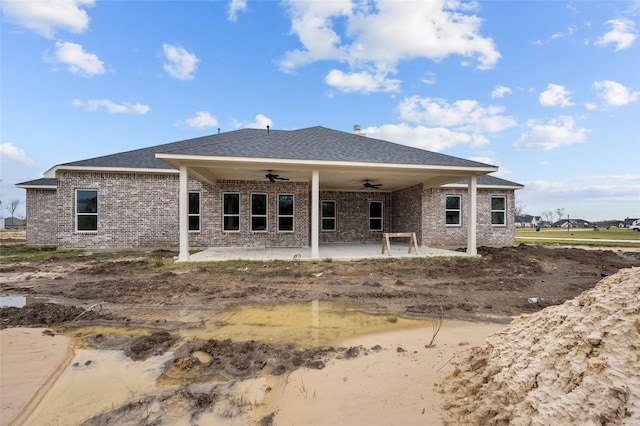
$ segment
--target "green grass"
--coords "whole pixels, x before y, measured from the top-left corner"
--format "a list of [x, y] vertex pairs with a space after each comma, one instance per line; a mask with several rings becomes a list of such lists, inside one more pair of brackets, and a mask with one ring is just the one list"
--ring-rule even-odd
[[[515, 233], [516, 239], [516, 243], [533, 243], [543, 245], [564, 245], [587, 246], [620, 247], [640, 247], [640, 232], [634, 232], [625, 228], [611, 228], [607, 230], [603, 228], [599, 231], [595, 231], [591, 228], [575, 228], [571, 230], [555, 228], [543, 228], [538, 232], [530, 228], [517, 228]], [[601, 241], [603, 240], [616, 240], [614, 241]], [[575, 241], [575, 239], [581, 240], [583, 241]]]
[[18, 246], [8, 246], [0, 248], [0, 258], [4, 261], [9, 261], [13, 262], [18, 261], [42, 260], [69, 257], [76, 257], [84, 254], [84, 250], [57, 250], [56, 247], [50, 246], [30, 246], [20, 245]]

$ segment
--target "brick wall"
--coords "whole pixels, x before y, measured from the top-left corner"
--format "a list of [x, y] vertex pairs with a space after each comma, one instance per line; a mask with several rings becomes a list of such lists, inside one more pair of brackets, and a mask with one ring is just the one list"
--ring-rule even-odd
[[[392, 214], [391, 194], [386, 192], [352, 192], [320, 191], [319, 195], [320, 201], [336, 201], [336, 231], [320, 231], [319, 242], [381, 242], [383, 232], [391, 232]], [[369, 205], [369, 201], [383, 201], [383, 231], [369, 231]]]
[[[179, 175], [112, 173], [87, 173], [67, 172], [60, 177], [56, 200], [59, 219], [56, 244], [61, 247], [91, 248], [148, 247], [177, 247], [179, 238], [179, 216], [178, 201]], [[309, 187], [308, 183], [288, 182], [220, 181], [215, 186], [189, 179], [189, 191], [201, 192], [201, 231], [189, 233], [190, 247], [225, 246], [306, 246], [310, 245], [308, 228], [309, 218]], [[98, 189], [98, 232], [75, 232], [75, 193], [76, 189]], [[236, 192], [240, 194], [240, 232], [222, 232], [222, 198], [224, 192]], [[268, 232], [250, 232], [250, 202], [252, 193], [266, 193], [268, 201]], [[277, 194], [294, 194], [294, 232], [277, 233]]]
[[417, 242], [420, 246], [422, 243], [422, 219], [423, 185], [415, 185], [415, 186], [397, 191], [392, 194], [392, 228], [391, 232], [412, 232], [416, 233]]
[[[64, 172], [58, 177], [58, 191], [27, 190], [27, 244], [55, 244], [62, 248], [177, 247], [179, 238], [178, 196], [179, 178], [178, 174], [160, 174]], [[201, 192], [201, 231], [189, 233], [190, 247], [225, 246], [247, 247], [280, 246], [306, 247], [310, 245], [310, 186], [305, 182], [218, 181], [215, 186], [189, 179], [189, 190]], [[416, 232], [419, 243], [424, 246], [447, 247], [466, 247], [467, 224], [466, 203], [466, 189], [423, 189], [421, 184], [392, 193], [377, 191], [344, 192], [320, 191], [319, 199], [336, 201], [336, 231], [320, 231], [320, 242], [379, 242], [383, 232]], [[514, 191], [478, 189], [478, 245], [512, 245], [514, 240]], [[98, 191], [98, 232], [75, 232], [75, 189], [94, 189]], [[225, 192], [240, 193], [240, 230], [236, 232], [222, 232], [222, 199]], [[268, 207], [268, 232], [254, 232], [250, 230], [250, 202], [252, 193], [267, 193]], [[277, 200], [279, 194], [293, 194], [295, 202], [294, 232], [277, 232]], [[462, 222], [460, 226], [445, 226], [444, 202], [447, 194], [462, 196]], [[490, 195], [503, 195], [507, 197], [507, 225], [499, 227], [490, 225]], [[383, 201], [383, 231], [369, 231], [369, 201]]]
[[[205, 246], [263, 247], [267, 246], [282, 247], [306, 247], [310, 245], [309, 230], [310, 214], [309, 203], [310, 205], [309, 184], [305, 182], [292, 182], [280, 181], [275, 183], [258, 181], [219, 181], [215, 187], [210, 187], [210, 193], [206, 195], [207, 203], [203, 208], [203, 226], [207, 229], [206, 236], [200, 243]], [[240, 194], [240, 230], [236, 232], [222, 232], [222, 204], [223, 194], [228, 192]], [[268, 228], [267, 232], [252, 232], [250, 227], [251, 215], [251, 193], [267, 194], [268, 209], [267, 214]], [[277, 232], [277, 207], [279, 194], [294, 194], [294, 232]]]
[[[178, 175], [121, 173], [97, 173], [65, 172], [58, 178], [57, 205], [58, 226], [57, 237], [59, 247], [88, 248], [158, 247], [170, 247], [178, 245], [178, 195], [179, 179]], [[94, 232], [75, 232], [75, 193], [76, 189], [94, 189], [98, 191], [98, 230]]]
[[56, 245], [57, 241], [56, 234], [57, 230], [56, 199], [56, 190], [29, 189], [26, 193], [26, 210], [27, 220], [26, 243], [29, 245]]
[[[463, 189], [424, 189], [423, 216], [423, 238], [422, 245], [428, 246], [449, 248], [466, 247], [468, 218], [467, 211], [468, 200], [467, 191]], [[514, 212], [515, 204], [514, 190], [477, 189], [477, 246], [498, 246], [513, 245], [515, 236]], [[461, 195], [461, 225], [445, 226], [445, 200], [447, 195]], [[491, 226], [491, 196], [505, 196], [507, 201], [506, 226]]]

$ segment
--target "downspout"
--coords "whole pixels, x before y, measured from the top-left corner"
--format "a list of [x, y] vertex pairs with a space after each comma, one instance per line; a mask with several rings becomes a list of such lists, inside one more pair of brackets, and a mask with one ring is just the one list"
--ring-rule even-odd
[[467, 253], [470, 255], [477, 256], [477, 176], [470, 176], [468, 180], [468, 200], [467, 207], [468, 211], [467, 218], [468, 216], [467, 227]]

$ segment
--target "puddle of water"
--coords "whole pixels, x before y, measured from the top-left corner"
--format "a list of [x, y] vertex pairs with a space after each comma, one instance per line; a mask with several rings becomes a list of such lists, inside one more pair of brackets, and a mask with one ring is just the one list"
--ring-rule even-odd
[[0, 295], [0, 308], [10, 307], [14, 307], [21, 308], [25, 306], [27, 302], [26, 296], [4, 295]]
[[[312, 302], [268, 304], [253, 303], [236, 305], [220, 310], [153, 308], [123, 310], [119, 313], [132, 319], [156, 322], [184, 322], [200, 326], [170, 331], [185, 338], [222, 339], [230, 338], [235, 341], [255, 340], [275, 344], [294, 343], [300, 348], [335, 344], [342, 339], [365, 334], [426, 325], [421, 321], [364, 313], [360, 309], [376, 309], [371, 306], [319, 301]], [[131, 401], [139, 401], [146, 396], [160, 393], [176, 385], [175, 380], [165, 380], [162, 371], [164, 363], [174, 356], [170, 352], [141, 361], [132, 361], [121, 351], [82, 349], [76, 349], [75, 357], [24, 424], [43, 425], [78, 424], [99, 413], [111, 410]], [[246, 424], [247, 418], [241, 412], [228, 414], [237, 408], [223, 400], [216, 410], [203, 416], [200, 424], [232, 425]], [[148, 334], [150, 330], [108, 326], [71, 328], [68, 333], [79, 336], [91, 333]], [[238, 390], [234, 398], [261, 404], [266, 385], [263, 378], [256, 381], [243, 381], [233, 386], [244, 386], [248, 383], [254, 383], [262, 394], [255, 394], [256, 390]], [[203, 362], [207, 362], [211, 355], [196, 351], [195, 356]], [[189, 419], [172, 418], [172, 424], [190, 424]], [[209, 377], [206, 384], [221, 381]]]
[[12, 307], [23, 308], [24, 306], [36, 303], [46, 303], [51, 301], [51, 298], [41, 297], [36, 297], [28, 295], [14, 295], [0, 294], [0, 308], [8, 307]]
[[170, 353], [149, 358], [144, 361], [133, 361], [125, 356], [122, 351], [102, 351], [78, 349], [74, 358], [49, 391], [30, 415], [25, 424], [30, 425], [50, 425], [77, 424], [98, 413], [112, 409], [129, 401], [135, 400], [156, 390], [156, 379], [161, 373], [164, 363], [174, 356]]
[[[360, 310], [375, 307], [363, 305], [359, 306], [352, 303], [340, 303], [314, 300], [310, 302], [299, 302], [271, 304], [249, 303], [236, 305], [219, 310], [197, 309], [141, 308], [122, 310], [119, 314], [134, 319], [160, 323], [164, 321], [190, 323], [192, 327], [179, 329], [176, 333], [186, 339], [196, 338], [203, 339], [230, 339], [234, 341], [254, 340], [274, 344], [294, 344], [301, 348], [330, 345], [342, 339], [370, 333], [397, 330], [407, 327], [424, 326], [426, 321], [406, 319], [393, 316], [368, 314]], [[130, 327], [81, 327], [72, 329], [73, 333], [112, 333], [139, 334]]]

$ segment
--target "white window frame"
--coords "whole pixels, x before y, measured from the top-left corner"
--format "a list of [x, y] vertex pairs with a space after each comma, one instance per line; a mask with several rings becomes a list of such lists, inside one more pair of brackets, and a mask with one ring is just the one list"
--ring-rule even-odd
[[[496, 227], [502, 227], [506, 226], [507, 222], [507, 197], [503, 195], [492, 195], [490, 199], [491, 222], [491, 226]], [[503, 199], [504, 207], [503, 209], [493, 209], [493, 200], [499, 198]], [[502, 223], [494, 223], [494, 213], [502, 213], [503, 217]]]
[[[189, 228], [188, 232], [195, 233], [201, 232], [202, 226], [202, 219], [201, 215], [202, 205], [202, 195], [200, 191], [189, 191], [189, 203], [188, 210], [189, 224]], [[198, 194], [198, 213], [191, 213], [191, 198], [190, 198], [192, 194]], [[197, 216], [198, 220], [198, 229], [190, 229], [191, 225], [190, 219]]]
[[[336, 231], [337, 227], [337, 221], [336, 200], [321, 200], [321, 210], [320, 214], [321, 218], [320, 217], [321, 223], [321, 231], [327, 232]], [[324, 210], [323, 206], [325, 203], [329, 203], [333, 204], [333, 216], [324, 216]], [[333, 228], [325, 228], [324, 223], [325, 220], [333, 220]]]
[[[250, 211], [250, 228], [251, 232], [258, 233], [267, 233], [269, 228], [268, 223], [268, 193], [251, 193], [251, 197], [250, 202], [251, 202]], [[253, 196], [264, 196], [265, 204], [265, 214], [255, 214], [253, 209], [254, 205]], [[265, 224], [265, 230], [255, 230], [253, 226], [254, 225], [253, 220], [255, 218], [264, 218]]]
[[[277, 229], [278, 233], [295, 233], [295, 194], [283, 193], [278, 195], [277, 204]], [[280, 196], [290, 196], [292, 199], [292, 215], [285, 215], [281, 214], [280, 209]], [[280, 224], [280, 218], [288, 218], [290, 217], [292, 221], [292, 230], [282, 230]]]
[[[445, 226], [452, 227], [457, 227], [461, 226], [462, 222], [462, 196], [458, 194], [446, 194], [445, 197]], [[447, 223], [447, 214], [450, 212], [458, 212], [458, 223]], [[458, 209], [447, 208], [447, 198], [458, 198]]]
[[[240, 219], [241, 215], [241, 196], [239, 192], [224, 192], [222, 195], [222, 228], [223, 232], [234, 233], [240, 232], [241, 228], [241, 223]], [[237, 195], [238, 199], [238, 213], [228, 213], [230, 214], [225, 213], [225, 195]], [[226, 217], [238, 217], [238, 229], [225, 229], [226, 223]]]
[[[384, 230], [384, 202], [382, 201], [369, 201], [369, 213], [368, 211], [369, 219], [369, 231], [374, 231], [379, 232]], [[371, 206], [374, 204], [380, 204], [380, 217], [375, 216], [371, 216]], [[380, 220], [380, 227], [379, 229], [375, 228], [372, 228], [371, 223], [372, 225], [372, 220]]]
[[[75, 189], [75, 197], [74, 201], [75, 205], [75, 232], [80, 233], [94, 233], [98, 232], [99, 216], [99, 191], [96, 189], [83, 188]], [[96, 196], [96, 212], [78, 212], [78, 193], [81, 191], [88, 191], [95, 192]], [[89, 229], [78, 229], [79, 216], [96, 216], [96, 228], [88, 230]]]

